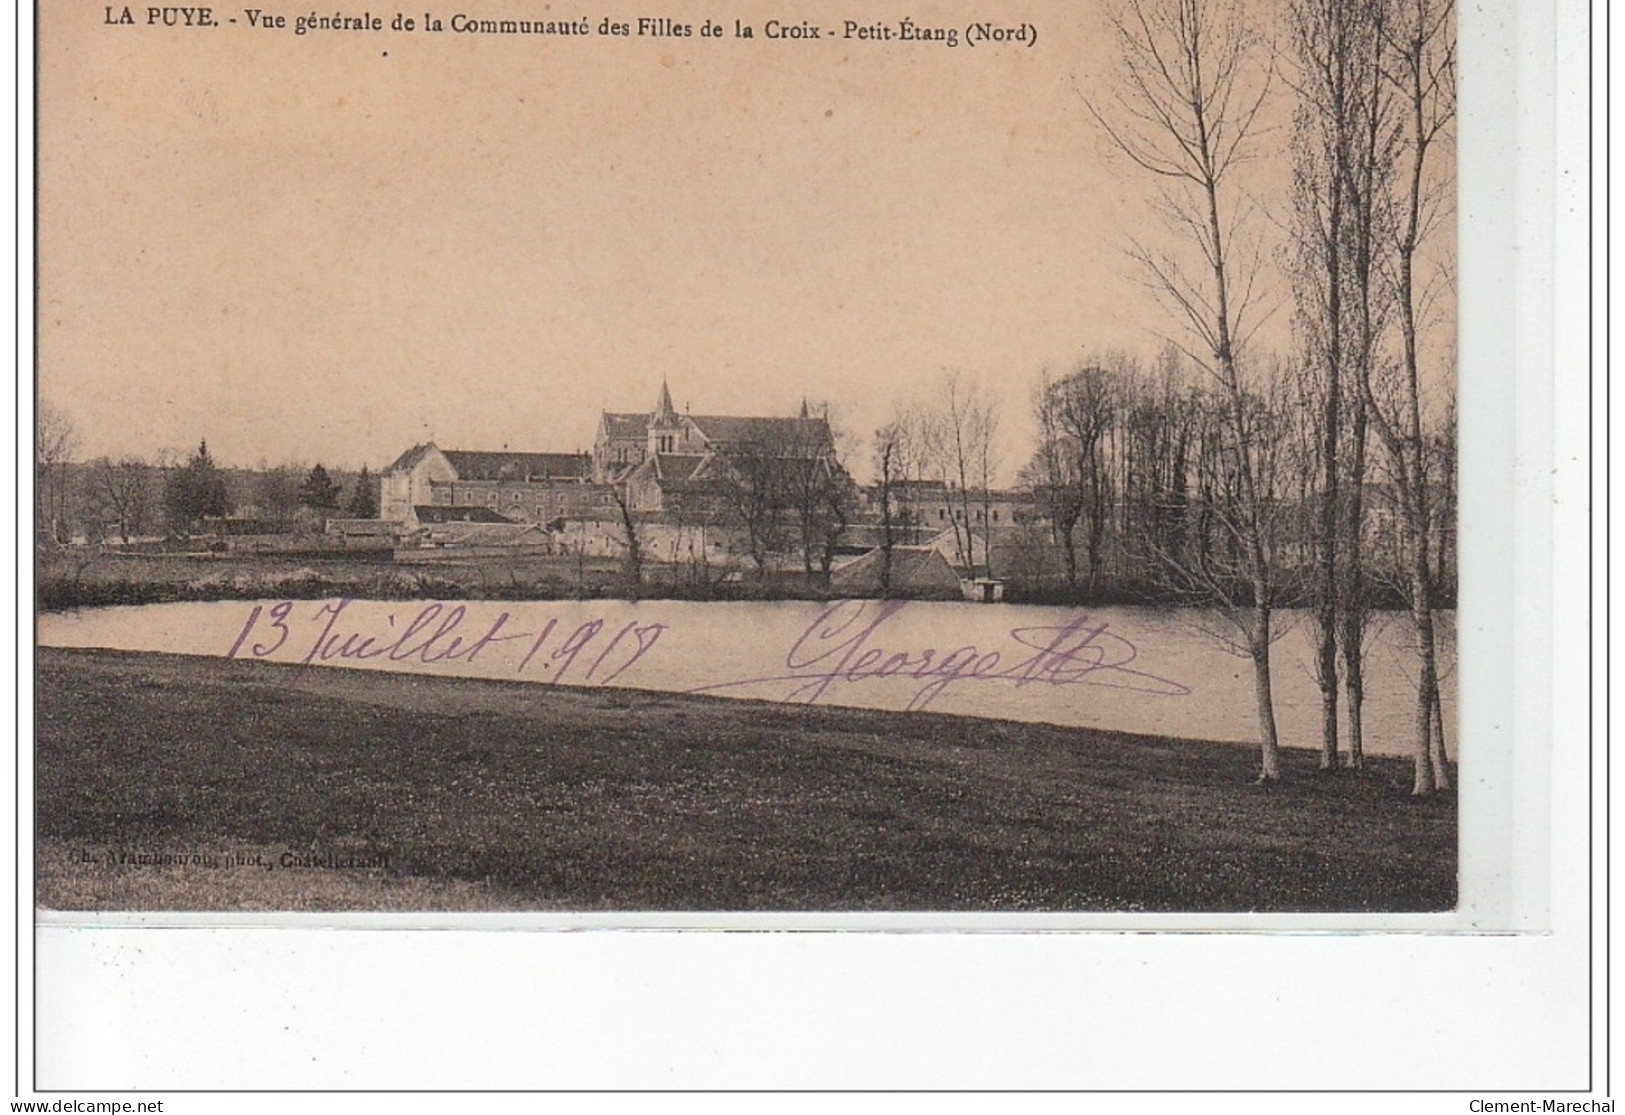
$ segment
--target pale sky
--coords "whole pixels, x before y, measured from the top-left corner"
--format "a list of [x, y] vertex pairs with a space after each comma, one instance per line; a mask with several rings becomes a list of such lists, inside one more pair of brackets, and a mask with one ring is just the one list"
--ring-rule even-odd
[[[1123, 254], [1126, 230], [1149, 228], [1145, 179], [1109, 151], [1082, 102], [1110, 70], [1108, 24], [1089, 3], [1040, 1], [997, 5], [1002, 22], [1036, 25], [1037, 47], [765, 41], [760, 34], [782, 3], [676, 4], [676, 19], [754, 23], [757, 40], [559, 38], [248, 30], [241, 9], [216, 9], [240, 25], [189, 31], [104, 26], [102, 6], [50, 0], [40, 6], [40, 384], [78, 429], [81, 456], [191, 449], [204, 436], [222, 463], [306, 461], [377, 468], [429, 437], [448, 448], [588, 449], [599, 411], [649, 409], [664, 376], [678, 405], [702, 413], [792, 414], [803, 398], [831, 401], [863, 468], [869, 435], [899, 400], [925, 391], [949, 369], [980, 379], [1004, 398], [1007, 473], [1026, 458], [1031, 392], [1042, 371], [1069, 371], [1085, 350], [1122, 349], [1153, 356], [1170, 326]], [[961, 3], [863, 6], [863, 21], [963, 25], [978, 12]], [[489, 3], [480, 16], [635, 18], [639, 11]], [[1283, 133], [1258, 174], [1265, 185], [1285, 173]], [[1265, 341], [1285, 347], [1291, 308], [1283, 304]]]

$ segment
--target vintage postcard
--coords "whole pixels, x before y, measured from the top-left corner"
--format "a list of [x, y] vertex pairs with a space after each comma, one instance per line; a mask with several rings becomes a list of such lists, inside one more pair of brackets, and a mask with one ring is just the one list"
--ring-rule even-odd
[[660, 9], [481, 2], [477, 9], [163, 7], [45, 2], [38, 6], [35, 901], [43, 919], [107, 912], [1437, 916], [1454, 925], [1476, 841], [1457, 794], [1489, 753], [1458, 715], [1457, 16], [1450, 0], [1113, 0], [788, 6], [759, 0]]

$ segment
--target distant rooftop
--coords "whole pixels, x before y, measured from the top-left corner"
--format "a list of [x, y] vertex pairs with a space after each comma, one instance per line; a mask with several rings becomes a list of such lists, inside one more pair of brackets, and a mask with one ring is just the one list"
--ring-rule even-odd
[[[585, 479], [591, 475], [591, 457], [584, 453], [541, 453], [493, 451], [439, 450], [457, 474], [458, 480], [506, 481], [510, 480]], [[436, 447], [432, 442], [414, 446], [405, 452], [384, 471], [389, 473], [412, 470]]]
[[688, 417], [709, 441], [723, 445], [754, 443], [783, 451], [788, 455], [802, 455], [809, 448], [822, 449], [832, 441], [827, 421], [819, 418], [696, 415]]
[[486, 480], [491, 481], [563, 479], [583, 479], [591, 475], [591, 460], [587, 454], [545, 453], [529, 453], [445, 450], [444, 455], [457, 473], [459, 480]]

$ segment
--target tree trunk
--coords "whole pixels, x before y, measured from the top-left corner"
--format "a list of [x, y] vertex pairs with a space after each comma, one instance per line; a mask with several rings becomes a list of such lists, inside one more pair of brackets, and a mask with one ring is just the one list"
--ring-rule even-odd
[[1442, 715], [1442, 698], [1440, 688], [1435, 686], [1433, 697], [1431, 725], [1432, 753], [1436, 776], [1436, 781], [1443, 780], [1440, 784], [1440, 788], [1448, 788], [1448, 772], [1444, 725]]
[[1336, 617], [1332, 608], [1323, 606], [1317, 609], [1316, 627], [1317, 649], [1317, 676], [1321, 697], [1321, 749], [1319, 768], [1323, 770], [1337, 769], [1339, 762], [1338, 711], [1339, 700], [1336, 643]]
[[1078, 588], [1076, 547], [1071, 523], [1063, 530], [1059, 531], [1069, 592], [1075, 596]]
[[1266, 603], [1255, 605], [1253, 628], [1250, 645], [1255, 677], [1255, 691], [1260, 730], [1261, 757], [1260, 782], [1271, 782], [1279, 779], [1279, 745], [1273, 705], [1270, 658], [1271, 642], [1271, 607]]
[[1443, 759], [1442, 740], [1434, 746], [1433, 723], [1434, 705], [1439, 699], [1434, 621], [1431, 598], [1425, 524], [1414, 521], [1426, 513], [1414, 506], [1408, 509], [1412, 517], [1410, 565], [1413, 620], [1416, 630], [1420, 664], [1417, 706], [1417, 736], [1413, 794], [1424, 795], [1450, 788], [1448, 773]]
[[1340, 634], [1349, 742], [1347, 764], [1352, 769], [1363, 769], [1363, 701], [1364, 697], [1363, 642], [1367, 618], [1363, 569], [1364, 497], [1367, 424], [1363, 394], [1351, 400], [1351, 433], [1350, 462], [1342, 532], [1344, 545], [1342, 576], [1339, 590]]

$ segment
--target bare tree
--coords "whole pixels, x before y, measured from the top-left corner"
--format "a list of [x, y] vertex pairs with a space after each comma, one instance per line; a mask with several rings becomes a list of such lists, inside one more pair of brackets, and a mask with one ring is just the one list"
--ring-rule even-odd
[[[948, 491], [948, 501], [958, 563], [974, 572], [978, 566], [990, 567], [990, 530], [991, 496], [988, 490], [994, 466], [993, 454], [998, 422], [997, 403], [974, 383], [955, 371], [943, 375], [933, 393], [934, 399], [912, 409], [914, 438], [925, 449], [933, 471]], [[973, 505], [980, 503], [984, 542], [979, 556], [976, 550]]]
[[1293, 136], [1295, 253], [1291, 266], [1297, 303], [1296, 329], [1308, 379], [1315, 385], [1314, 398], [1304, 400], [1316, 417], [1314, 517], [1310, 533], [1315, 571], [1309, 594], [1316, 639], [1316, 671], [1322, 699], [1322, 769], [1339, 764], [1339, 646], [1347, 692], [1351, 766], [1363, 762], [1361, 707], [1363, 699], [1363, 641], [1367, 617], [1361, 570], [1367, 425], [1364, 386], [1369, 379], [1377, 308], [1373, 305], [1371, 240], [1376, 216], [1374, 186], [1383, 180], [1390, 142], [1380, 64], [1386, 0], [1295, 0], [1289, 12], [1297, 105]]
[[1430, 547], [1434, 561], [1433, 583], [1436, 593], [1445, 593], [1449, 600], [1454, 601], [1455, 563], [1454, 557], [1458, 470], [1457, 421], [1457, 399], [1452, 376], [1452, 383], [1446, 393], [1443, 412], [1430, 439], [1430, 475], [1436, 477], [1436, 502], [1430, 520], [1434, 527], [1434, 538]]
[[1392, 19], [1384, 29], [1383, 72], [1401, 111], [1398, 172], [1391, 192], [1393, 216], [1389, 247], [1394, 295], [1401, 336], [1401, 355], [1393, 381], [1378, 392], [1374, 378], [1367, 385], [1368, 414], [1387, 452], [1399, 505], [1409, 594], [1419, 659], [1413, 794], [1427, 795], [1450, 787], [1442, 733], [1435, 732], [1435, 709], [1440, 703], [1431, 564], [1431, 487], [1420, 366], [1420, 340], [1423, 293], [1415, 273], [1421, 248], [1447, 207], [1448, 192], [1431, 183], [1429, 158], [1439, 144], [1446, 141], [1455, 115], [1455, 56], [1452, 0], [1396, 0]]
[[36, 468], [36, 531], [40, 540], [53, 544], [65, 543], [71, 535], [69, 518], [72, 501], [72, 482], [71, 463], [79, 445], [76, 430], [66, 413], [42, 397], [37, 403], [35, 452]]
[[962, 500], [963, 486], [957, 479], [959, 459], [945, 401], [947, 390], [958, 382], [955, 376], [945, 375], [931, 395], [904, 408], [902, 418], [908, 444], [917, 450], [920, 479], [941, 484], [948, 525], [953, 534], [955, 563], [962, 566], [970, 564], [966, 534], [969, 525]]
[[140, 457], [126, 456], [115, 462], [104, 456], [94, 462], [89, 470], [92, 505], [100, 523], [113, 522], [121, 540], [125, 543], [149, 528], [157, 502], [157, 484], [151, 466]]
[[1159, 202], [1170, 236], [1198, 255], [1200, 268], [1189, 270], [1175, 252], [1136, 242], [1131, 252], [1145, 270], [1150, 288], [1184, 329], [1182, 349], [1217, 381], [1224, 405], [1220, 430], [1225, 440], [1226, 479], [1235, 484], [1237, 503], [1221, 520], [1239, 555], [1249, 597], [1245, 639], [1253, 663], [1260, 738], [1260, 782], [1279, 778], [1278, 742], [1270, 669], [1275, 586], [1264, 499], [1259, 482], [1262, 427], [1243, 381], [1241, 352], [1259, 322], [1255, 283], [1262, 265], [1257, 249], [1248, 261], [1236, 231], [1242, 213], [1232, 176], [1249, 154], [1259, 116], [1271, 83], [1264, 47], [1235, 6], [1215, 0], [1131, 0], [1113, 20], [1119, 52], [1118, 82], [1112, 103], [1089, 108], [1118, 150], [1160, 184]]
[[1189, 400], [1184, 418], [1190, 422], [1192, 490], [1189, 503], [1193, 523], [1183, 549], [1163, 548], [1154, 534], [1146, 537], [1160, 572], [1161, 589], [1205, 607], [1194, 614], [1195, 625], [1227, 650], [1253, 660], [1256, 672], [1260, 629], [1273, 644], [1286, 630], [1273, 620], [1265, 627], [1258, 622], [1253, 554], [1248, 545], [1256, 537], [1271, 577], [1272, 593], [1286, 550], [1301, 534], [1295, 494], [1304, 481], [1302, 463], [1313, 455], [1306, 445], [1297, 369], [1277, 363], [1252, 372], [1242, 405], [1244, 431], [1254, 450], [1244, 458], [1235, 451], [1232, 432], [1233, 412], [1230, 399], [1221, 390], [1200, 391]]
[[1369, 473], [1368, 457], [1370, 388], [1391, 308], [1379, 266], [1379, 240], [1389, 209], [1385, 201], [1392, 179], [1396, 146], [1392, 96], [1381, 69], [1392, 0], [1362, 0], [1355, 72], [1358, 129], [1344, 184], [1348, 202], [1350, 248], [1345, 264], [1350, 315], [1348, 370], [1352, 378], [1349, 405], [1348, 485], [1342, 527], [1345, 555], [1339, 595], [1340, 639], [1349, 730], [1349, 766], [1363, 767], [1364, 642], [1371, 618], [1368, 598], [1366, 485]]
[[767, 576], [769, 557], [783, 548], [786, 519], [794, 504], [785, 457], [776, 448], [755, 440], [747, 439], [727, 445], [718, 452], [721, 467], [715, 481], [715, 489], [726, 520], [743, 531], [758, 578]]
[[1085, 500], [1079, 459], [1080, 454], [1063, 419], [1065, 386], [1068, 381], [1052, 382], [1046, 373], [1036, 398], [1035, 409], [1040, 431], [1039, 445], [1026, 473], [1033, 500], [1049, 524], [1053, 541], [1060, 550], [1068, 590], [1074, 594], [1078, 588], [1078, 568], [1075, 530], [1083, 515]]
[[1126, 361], [1119, 383], [1124, 393], [1118, 438], [1118, 528], [1120, 549], [1143, 570], [1148, 566], [1155, 571], [1158, 553], [1185, 555], [1193, 542], [1199, 549], [1206, 544], [1207, 534], [1193, 528], [1193, 517], [1199, 521], [1204, 514], [1191, 497], [1192, 456], [1207, 403], [1200, 392], [1188, 384], [1181, 352], [1167, 345], [1159, 359], [1155, 376], [1149, 379], [1134, 374], [1134, 365]]
[[782, 482], [795, 522], [804, 573], [811, 583], [816, 564], [826, 584], [836, 545], [851, 519], [850, 479], [840, 465], [836, 454], [833, 435], [827, 419], [811, 417], [804, 404], [801, 417], [793, 426], [785, 444], [778, 448]]
[[299, 476], [305, 471], [303, 466], [284, 465], [263, 470], [254, 478], [253, 499], [261, 518], [276, 522], [285, 522], [292, 519], [299, 506]]
[[967, 441], [981, 502], [979, 518], [983, 531], [983, 567], [987, 578], [994, 578], [993, 549], [995, 538], [995, 528], [993, 504], [993, 480], [999, 464], [996, 450], [1000, 413], [997, 397], [980, 393], [967, 415], [968, 436]]
[[[716, 540], [717, 511], [712, 500], [706, 498], [703, 492], [675, 491], [667, 493], [666, 512], [676, 529], [677, 539], [673, 543], [673, 577], [701, 586], [709, 586], [713, 580], [711, 547]], [[682, 549], [685, 540], [687, 550], [686, 559]]]
[[618, 512], [624, 541], [623, 566], [629, 594], [637, 594], [642, 580], [643, 554], [642, 541], [636, 516], [631, 506], [630, 497], [625, 483], [613, 483], [608, 487]]
[[897, 494], [897, 489], [903, 478], [904, 432], [898, 423], [892, 421], [875, 432], [873, 446], [873, 455], [876, 478], [876, 498], [879, 504], [880, 528], [879, 548], [881, 553], [879, 581], [882, 596], [890, 596], [893, 554], [900, 531]]
[[1090, 364], [1058, 384], [1054, 402], [1056, 418], [1067, 447], [1075, 457], [1070, 471], [1078, 485], [1077, 502], [1082, 519], [1088, 568], [1088, 592], [1093, 593], [1100, 579], [1103, 546], [1111, 514], [1110, 476], [1106, 456], [1106, 441], [1115, 424], [1120, 406], [1121, 385], [1116, 376], [1097, 364]]

